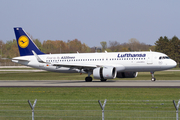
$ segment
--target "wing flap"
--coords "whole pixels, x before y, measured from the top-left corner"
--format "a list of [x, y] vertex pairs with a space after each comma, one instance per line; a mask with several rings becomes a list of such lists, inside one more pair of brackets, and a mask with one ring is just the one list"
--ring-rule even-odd
[[98, 65], [84, 64], [70, 64], [72, 63], [68, 64], [56, 63], [51, 65], [55, 66], [64, 67], [68, 67], [81, 68], [79, 69], [86, 68], [94, 68], [98, 67]]

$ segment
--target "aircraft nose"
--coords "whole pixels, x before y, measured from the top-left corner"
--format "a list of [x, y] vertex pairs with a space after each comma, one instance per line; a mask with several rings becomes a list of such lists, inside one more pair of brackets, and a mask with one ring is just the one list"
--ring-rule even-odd
[[177, 63], [173, 60], [171, 60], [170, 64], [173, 68], [177, 66]]

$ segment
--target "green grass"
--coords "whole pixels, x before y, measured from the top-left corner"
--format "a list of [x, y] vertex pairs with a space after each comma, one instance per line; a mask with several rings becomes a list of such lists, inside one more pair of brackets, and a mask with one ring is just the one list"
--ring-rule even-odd
[[[4, 72], [0, 72], [0, 80], [84, 80], [87, 75], [88, 74], [84, 74], [80, 75], [80, 73], [64, 73], [46, 72], [31, 72], [23, 71], [25, 72], [11, 71], [12, 72], [2, 71]], [[157, 71], [159, 72], [155, 72], [155, 76], [157, 80], [179, 80], [180, 78], [180, 71]], [[139, 72], [137, 77], [135, 78], [117, 78], [114, 80], [150, 80], [151, 78], [151, 74], [148, 72]]]
[[12, 87], [6, 88], [0, 87], [0, 120], [31, 120], [31, 110], [27, 101], [29, 98], [32, 104], [35, 99], [37, 99], [37, 103], [35, 109], [35, 119], [42, 120], [101, 120], [101, 110], [98, 101], [99, 99], [103, 103], [104, 99], [107, 99], [107, 103], [105, 107], [105, 116], [106, 120], [149, 120], [156, 119], [154, 120], [171, 119], [175, 119], [175, 109], [173, 105], [172, 100], [176, 100], [176, 103], [179, 98], [178, 94], [180, 93], [178, 88], [88, 88], [62, 88], [54, 87], [56, 88], [40, 87], [18, 87], [20, 88]]
[[[35, 109], [35, 119], [42, 120], [101, 120], [101, 110], [97, 101], [99, 100], [103, 103], [104, 99], [107, 99], [107, 103], [105, 107], [105, 120], [164, 120], [175, 119], [175, 109], [173, 105], [172, 100], [176, 100], [176, 104], [180, 98], [179, 96], [180, 92], [180, 88], [101, 88], [79, 87], [72, 88], [50, 87], [10, 87], [6, 88], [4, 87], [0, 87], [0, 120], [31, 120], [31, 110], [27, 102], [28, 98], [32, 104], [34, 100], [37, 99], [37, 103]], [[83, 80], [88, 74], [67, 74], [63, 73], [43, 72], [0, 72], [0, 80]], [[155, 73], [155, 77], [159, 80], [179, 80], [180, 76], [179, 71], [161, 71]], [[140, 72], [137, 78], [121, 79], [114, 79], [117, 80], [150, 80], [151, 76], [149, 72]]]

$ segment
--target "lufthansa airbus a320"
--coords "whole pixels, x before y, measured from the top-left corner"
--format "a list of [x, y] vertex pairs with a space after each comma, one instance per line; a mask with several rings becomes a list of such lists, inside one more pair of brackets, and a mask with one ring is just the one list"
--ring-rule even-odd
[[152, 77], [151, 80], [154, 81], [156, 80], [154, 76], [154, 72], [174, 68], [177, 64], [174, 60], [170, 59], [167, 55], [159, 52], [151, 52], [153, 51], [145, 52], [114, 52], [94, 53], [81, 53], [59, 54], [46, 54], [40, 51], [29, 36], [28, 35], [21, 27], [15, 27], [14, 30], [20, 54], [20, 56], [18, 57], [13, 57], [12, 62], [18, 63], [23, 65], [45, 70], [50, 71], [64, 73], [86, 73], [88, 74], [86, 78], [85, 79], [86, 82], [90, 82], [94, 79], [91, 76], [92, 74], [94, 78], [95, 79], [99, 79], [102, 81], [106, 81], [107, 79], [122, 78], [132, 78], [137, 77], [139, 71], [140, 72], [151, 72]]

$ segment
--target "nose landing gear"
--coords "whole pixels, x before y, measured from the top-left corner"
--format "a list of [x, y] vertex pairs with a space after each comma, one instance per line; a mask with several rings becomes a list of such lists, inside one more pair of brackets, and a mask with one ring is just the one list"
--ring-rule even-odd
[[156, 78], [154, 76], [154, 72], [151, 72], [151, 77], [152, 75], [151, 81], [154, 82], [156, 81]]

